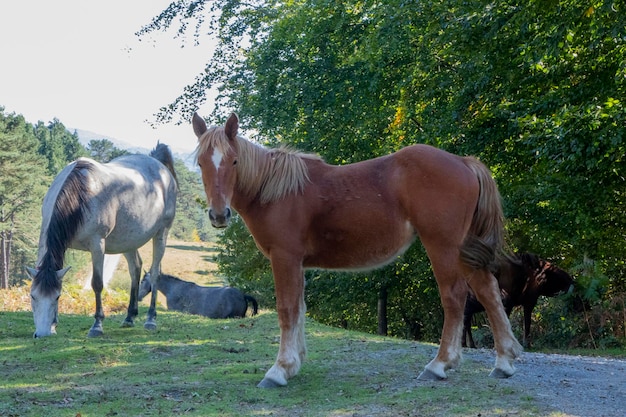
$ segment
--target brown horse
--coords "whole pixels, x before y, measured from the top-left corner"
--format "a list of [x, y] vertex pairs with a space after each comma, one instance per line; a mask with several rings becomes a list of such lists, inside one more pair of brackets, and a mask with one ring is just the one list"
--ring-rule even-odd
[[277, 359], [260, 383], [260, 387], [284, 386], [299, 370], [306, 354], [304, 326], [305, 313], [303, 272], [305, 268], [342, 269], [354, 270], [375, 268], [393, 261], [408, 248], [418, 235], [427, 252], [438, 284], [444, 312], [444, 324], [438, 353], [420, 375], [420, 379], [445, 379], [446, 370], [456, 366], [461, 358], [462, 319], [468, 285], [485, 307], [494, 332], [497, 357], [492, 377], [510, 377], [515, 371], [513, 361], [522, 350], [512, 331], [501, 301], [497, 281], [489, 270], [503, 244], [503, 219], [500, 198], [495, 182], [484, 165], [472, 157], [460, 157], [426, 145], [413, 145], [387, 156], [343, 166], [332, 166], [315, 156], [282, 149], [266, 149], [238, 136], [238, 117], [232, 113], [224, 127], [207, 127], [205, 121], [195, 113], [192, 126], [199, 141], [197, 156], [209, 205], [209, 217], [214, 227], [227, 227], [231, 216], [231, 205], [243, 219], [263, 254], [270, 260], [274, 278], [281, 338]]
[[[553, 297], [573, 290], [574, 280], [568, 273], [563, 270], [531, 253], [520, 253], [509, 256], [503, 257], [495, 272], [501, 291], [501, 298], [506, 312], [509, 317], [514, 307], [523, 305], [524, 317], [523, 346], [526, 348], [530, 347], [530, 332], [532, 312], [540, 296]], [[462, 346], [466, 348], [466, 339], [472, 349], [476, 347], [473, 338], [471, 328], [472, 319], [474, 314], [484, 311], [484, 308], [470, 290], [467, 297], [464, 313], [464, 333]]]

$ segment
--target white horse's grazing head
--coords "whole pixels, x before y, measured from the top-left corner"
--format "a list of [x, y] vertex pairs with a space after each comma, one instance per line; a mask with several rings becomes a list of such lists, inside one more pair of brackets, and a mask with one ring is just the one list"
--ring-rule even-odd
[[31, 292], [31, 304], [35, 326], [35, 332], [33, 336], [36, 338], [56, 334], [56, 328], [58, 321], [58, 302], [61, 292], [61, 285], [63, 276], [70, 268], [70, 266], [58, 271], [47, 271], [30, 268], [27, 268], [27, 272], [32, 279]]

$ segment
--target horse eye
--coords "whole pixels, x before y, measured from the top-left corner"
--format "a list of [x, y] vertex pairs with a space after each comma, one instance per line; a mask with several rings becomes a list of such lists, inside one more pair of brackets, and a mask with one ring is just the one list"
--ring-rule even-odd
[[233, 166], [236, 165], [237, 165], [237, 161], [236, 158], [233, 162]]

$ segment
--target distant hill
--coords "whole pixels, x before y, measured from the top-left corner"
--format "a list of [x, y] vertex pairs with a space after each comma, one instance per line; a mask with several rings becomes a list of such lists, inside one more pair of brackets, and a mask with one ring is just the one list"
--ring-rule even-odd
[[[75, 131], [80, 143], [84, 146], [88, 145], [90, 141], [106, 139], [113, 143], [117, 148], [126, 150], [133, 153], [148, 154], [151, 150], [151, 149], [135, 146], [129, 143], [119, 139], [85, 130], [81, 129], [71, 128], [66, 128], [72, 135]], [[170, 145], [170, 148], [174, 157], [183, 161], [187, 168], [193, 171], [197, 171], [198, 167], [195, 163], [195, 159], [193, 153], [175, 148]]]

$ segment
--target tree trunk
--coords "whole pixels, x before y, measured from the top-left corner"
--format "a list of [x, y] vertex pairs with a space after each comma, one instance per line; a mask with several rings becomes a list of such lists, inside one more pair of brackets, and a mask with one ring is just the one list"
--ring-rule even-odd
[[378, 325], [377, 334], [387, 336], [388, 332], [387, 315], [387, 300], [388, 296], [387, 289], [384, 285], [380, 290], [378, 296], [378, 304], [377, 308], [378, 318]]
[[9, 287], [8, 278], [9, 280], [9, 264], [10, 242], [10, 238], [9, 236], [10, 232], [4, 230], [0, 232], [0, 289], [8, 289]]
[[[9, 282], [10, 260], [12, 244], [12, 231], [14, 219], [13, 212], [10, 215], [10, 226], [8, 229], [0, 231], [0, 289], [9, 289]], [[2, 218], [3, 222], [7, 219]]]

